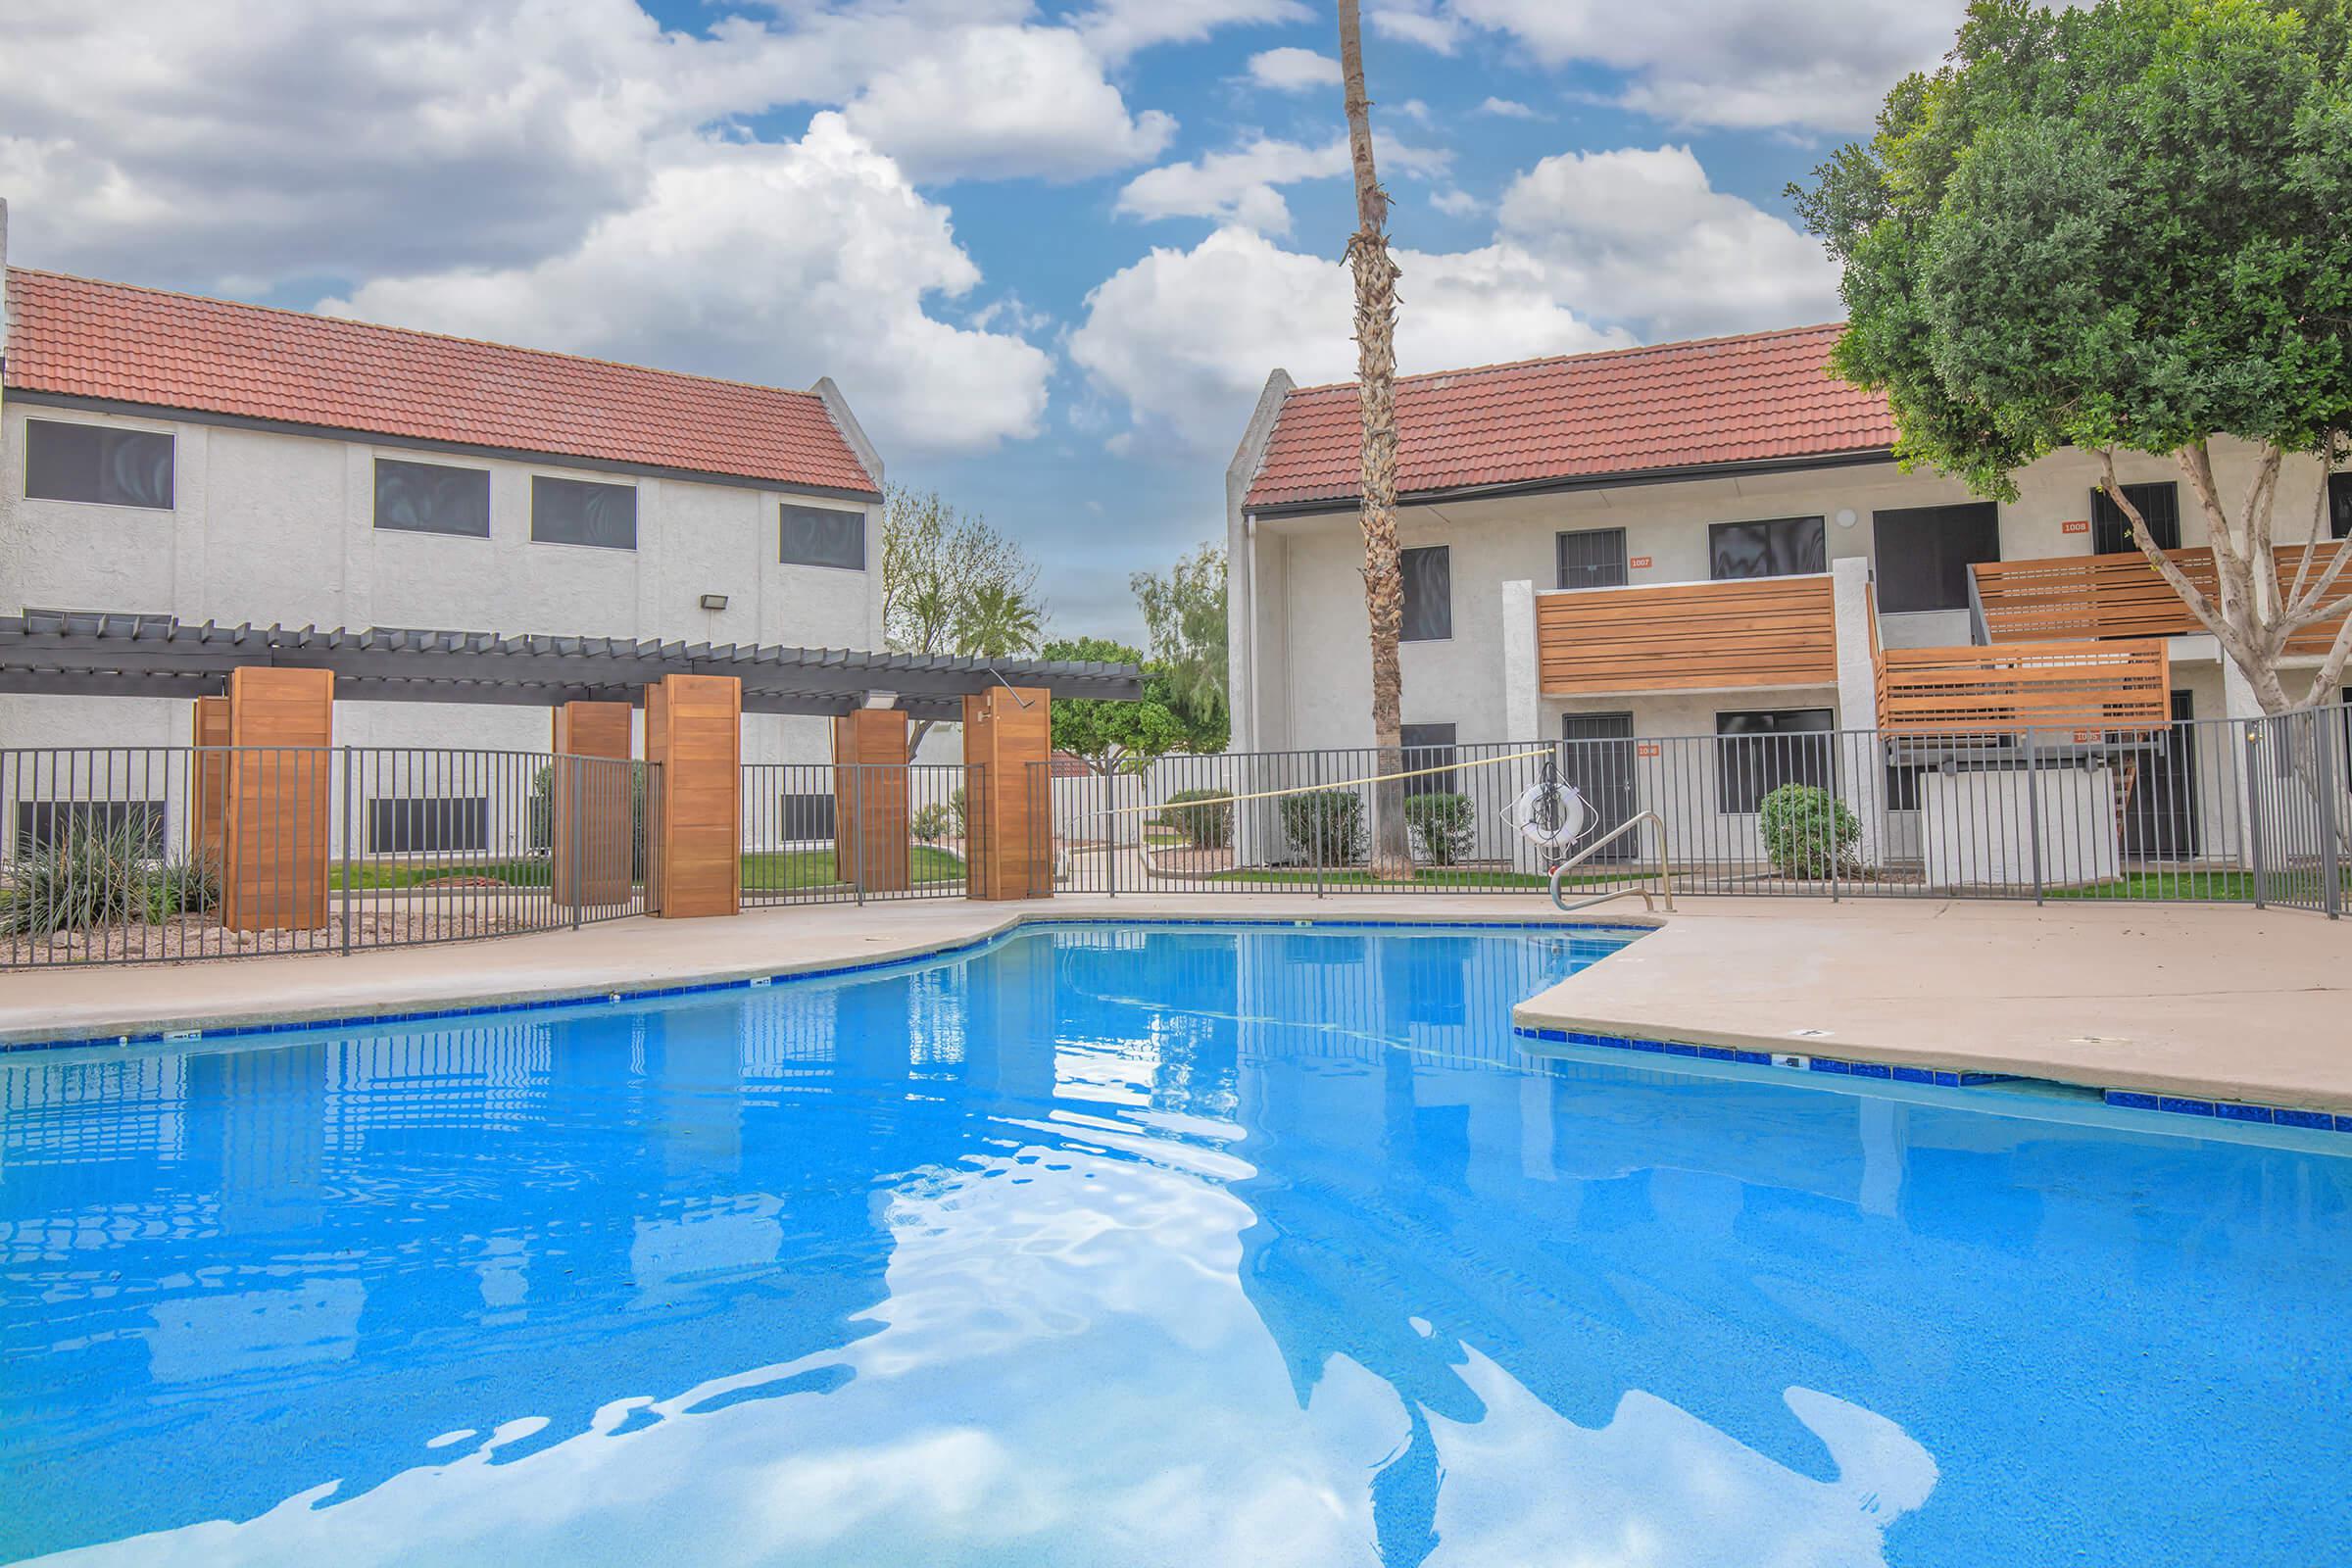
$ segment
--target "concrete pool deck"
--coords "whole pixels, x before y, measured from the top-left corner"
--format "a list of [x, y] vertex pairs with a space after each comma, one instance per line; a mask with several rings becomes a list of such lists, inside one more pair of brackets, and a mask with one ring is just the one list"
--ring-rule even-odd
[[[2077, 1084], [2352, 1112], [2352, 930], [2313, 915], [2225, 907], [1690, 898], [1650, 935], [1517, 1007], [1520, 1025], [2033, 1076]], [[979, 940], [1027, 919], [1560, 920], [1541, 897], [1230, 895], [1059, 897], [1026, 904], [978, 905], [958, 899], [767, 908], [721, 920], [625, 920], [564, 932], [376, 953], [10, 973], [0, 977], [0, 1043], [94, 1038], [579, 996], [876, 961]], [[1633, 900], [1565, 922], [1648, 923]]]

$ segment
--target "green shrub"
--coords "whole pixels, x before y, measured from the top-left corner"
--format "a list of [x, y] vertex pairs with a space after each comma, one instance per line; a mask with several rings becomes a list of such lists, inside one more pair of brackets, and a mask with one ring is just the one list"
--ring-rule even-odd
[[1455, 865], [1469, 857], [1477, 840], [1474, 803], [1465, 795], [1444, 792], [1430, 792], [1406, 797], [1403, 811], [1408, 829], [1419, 844], [1424, 858], [1431, 864], [1442, 866]]
[[910, 825], [913, 837], [926, 844], [935, 844], [948, 835], [955, 814], [948, 803], [934, 802], [918, 808], [911, 816]]
[[1857, 863], [1859, 821], [1845, 805], [1818, 787], [1788, 783], [1770, 792], [1761, 802], [1759, 825], [1767, 855], [1778, 873], [1791, 877], [1818, 878], [1852, 869]]
[[1312, 863], [1323, 865], [1346, 865], [1361, 859], [1363, 852], [1363, 803], [1355, 793], [1347, 790], [1332, 789], [1303, 792], [1281, 798], [1280, 820], [1293, 848]]
[[141, 828], [130, 824], [109, 828], [83, 823], [42, 845], [20, 860], [10, 881], [0, 889], [0, 935], [35, 936], [142, 921], [163, 921], [177, 914], [208, 909], [218, 901], [218, 882], [209, 865], [184, 861], [155, 863], [148, 857]]
[[1198, 849], [1226, 848], [1232, 843], [1235, 808], [1228, 791], [1214, 788], [1190, 788], [1173, 793], [1157, 817], [1157, 825], [1178, 832], [1188, 847]]
[[963, 786], [957, 786], [948, 799], [957, 836], [965, 836], [968, 832], [966, 818], [966, 794]]

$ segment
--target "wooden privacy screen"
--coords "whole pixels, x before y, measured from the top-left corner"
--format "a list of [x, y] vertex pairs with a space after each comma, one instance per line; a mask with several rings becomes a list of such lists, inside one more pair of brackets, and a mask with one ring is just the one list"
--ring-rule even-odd
[[[2000, 644], [2078, 637], [2095, 639], [2165, 637], [2201, 633], [2205, 630], [2176, 591], [2138, 551], [2121, 554], [1976, 564], [1973, 568], [1988, 641]], [[2218, 590], [2213, 551], [2203, 547], [2166, 552], [2190, 582], [2210, 597]], [[2340, 621], [2331, 617], [2302, 629], [2289, 644], [2290, 654], [2325, 654]], [[2282, 593], [2290, 593], [2303, 549], [2298, 545], [2276, 549]], [[2352, 567], [2332, 591], [2339, 610], [2352, 607]], [[2315, 575], [2331, 564], [2331, 548], [2324, 545], [2314, 563]]]
[[1877, 701], [1880, 729], [1889, 733], [1964, 735], [2033, 731], [2078, 731], [2088, 741], [2109, 731], [2159, 728], [2170, 722], [2170, 677], [2166, 644], [2160, 640], [2132, 642], [2062, 642], [1929, 649], [1885, 649], [1879, 657]]
[[330, 852], [328, 800], [334, 677], [328, 671], [244, 665], [230, 671], [227, 698], [229, 756], [225, 769], [220, 916], [232, 930], [318, 929], [326, 923]]
[[[552, 748], [558, 755], [550, 772], [552, 890], [555, 903], [564, 908], [624, 904], [629, 900], [634, 879], [634, 787], [632, 779], [632, 709], [627, 703], [573, 701], [553, 709]], [[603, 760], [585, 764], [571, 760], [575, 758]]]
[[651, 858], [658, 878], [657, 912], [668, 918], [739, 913], [741, 898], [741, 680], [730, 676], [673, 674], [646, 692], [647, 760], [660, 765], [658, 843]]
[[1536, 598], [1540, 686], [1546, 696], [1836, 684], [1837, 662], [1834, 580], [1828, 575], [1801, 576], [1542, 593]]
[[904, 891], [909, 886], [909, 780], [907, 749], [908, 719], [904, 710], [861, 709], [834, 719], [835, 854], [837, 878], [873, 891]]
[[[190, 814], [194, 829], [193, 849], [197, 858], [217, 875], [223, 862], [228, 760], [225, 751], [211, 753], [201, 750], [192, 760], [190, 783]], [[198, 749], [226, 748], [229, 744], [229, 704], [225, 695], [194, 699], [192, 718], [192, 745]]]
[[1053, 853], [1050, 799], [1032, 800], [1033, 793], [1050, 792], [1050, 693], [1042, 688], [1022, 689], [1000, 687], [963, 698], [963, 741], [968, 779], [966, 812], [967, 896], [980, 900], [1007, 900], [1050, 896], [1053, 891]]

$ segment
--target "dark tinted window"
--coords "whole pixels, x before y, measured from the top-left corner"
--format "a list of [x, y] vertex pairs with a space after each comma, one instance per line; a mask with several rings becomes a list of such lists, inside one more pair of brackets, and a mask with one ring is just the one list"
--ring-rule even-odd
[[532, 539], [536, 542], [551, 542], [628, 550], [636, 549], [637, 499], [635, 487], [535, 475], [532, 482]]
[[381, 529], [487, 538], [490, 531], [489, 470], [377, 458], [374, 466], [374, 527]]
[[[2177, 483], [2161, 483], [2124, 485], [2124, 494], [2141, 514], [2159, 549], [2180, 549], [2180, 537]], [[2129, 521], [2122, 510], [2101, 488], [2092, 490], [2092, 549], [2094, 554], [2117, 554], [2137, 550], [2128, 535]]]
[[1400, 738], [1403, 750], [1402, 767], [1407, 772], [1442, 767], [1447, 770], [1404, 779], [1404, 790], [1407, 796], [1436, 793], [1456, 793], [1456, 774], [1450, 769], [1455, 758], [1456, 725], [1450, 723], [1400, 725]]
[[785, 504], [780, 505], [780, 561], [785, 564], [857, 570], [865, 568], [865, 529], [863, 513]]
[[412, 798], [372, 800], [369, 804], [369, 847], [372, 853], [480, 852], [487, 850], [487, 798]]
[[1401, 641], [1444, 640], [1451, 637], [1449, 547], [1427, 547], [1399, 551], [1403, 593]]
[[1827, 570], [1824, 519], [1818, 515], [1710, 525], [1710, 575], [1716, 579], [1735, 579], [1822, 572]]
[[1997, 506], [1989, 502], [1947, 506], [1881, 511], [1874, 514], [1878, 607], [1882, 612], [1892, 612], [1965, 609], [1969, 602], [1970, 564], [2000, 560]]
[[1581, 589], [1626, 585], [1628, 578], [1625, 529], [1619, 528], [1560, 532], [1556, 537], [1556, 586], [1562, 589]]
[[2328, 506], [2331, 536], [2338, 539], [2352, 537], [2352, 472], [2341, 472], [2328, 475]]
[[836, 799], [832, 793], [780, 795], [780, 818], [784, 838], [788, 841], [821, 840], [833, 838], [836, 830]]
[[173, 439], [170, 434], [35, 419], [26, 422], [26, 497], [165, 510], [173, 506]]
[[1826, 709], [1724, 712], [1717, 715], [1719, 785], [1719, 809], [1727, 813], [1752, 813], [1771, 791], [1792, 782], [1826, 788], [1830, 775], [1830, 743], [1826, 733], [1834, 728], [1833, 712]]
[[82, 833], [109, 839], [126, 835], [143, 856], [160, 858], [164, 855], [166, 818], [163, 801], [20, 801], [17, 806], [16, 854], [31, 855]]

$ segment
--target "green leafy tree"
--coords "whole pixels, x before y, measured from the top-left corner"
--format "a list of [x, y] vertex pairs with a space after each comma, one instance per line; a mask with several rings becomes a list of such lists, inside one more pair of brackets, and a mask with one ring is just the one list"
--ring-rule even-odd
[[1230, 735], [1228, 685], [1227, 566], [1224, 550], [1204, 543], [1195, 553], [1178, 560], [1167, 573], [1137, 572], [1130, 581], [1148, 628], [1152, 660], [1165, 690], [1165, 702], [1191, 726], [1197, 742], [1188, 749], [1206, 752], [1222, 751]]
[[[1018, 545], [977, 516], [962, 514], [936, 494], [894, 485], [886, 495], [881, 564], [885, 641], [893, 651], [916, 655], [1004, 658], [1031, 652], [1040, 638], [1047, 611], [1035, 588], [1038, 569]], [[910, 727], [910, 758], [935, 721], [922, 718]]]
[[[1188, 748], [1193, 732], [1148, 681], [1146, 698], [1138, 702], [1055, 698], [1052, 702], [1051, 734], [1054, 748], [1081, 759], [1099, 774], [1137, 770], [1159, 756]], [[1048, 661], [1093, 662], [1145, 665], [1142, 651], [1107, 638], [1086, 637], [1049, 642], [1041, 654]]]
[[[1977, 0], [1942, 70], [1906, 78], [1888, 95], [1872, 140], [1842, 148], [1791, 196], [1840, 266], [1850, 323], [1833, 358], [1838, 375], [1888, 397], [1899, 432], [1897, 458], [1962, 475], [1981, 495], [2014, 498], [2013, 471], [2068, 444], [2096, 455], [2136, 545], [2240, 669], [2266, 712], [2329, 697], [2352, 651], [2350, 619], [2302, 692], [2289, 691], [2282, 659], [2294, 634], [2340, 612], [2351, 546], [2328, 539], [2324, 504], [2274, 527], [2282, 467], [2338, 461], [2352, 416], [2352, 0], [2107, 0], [2080, 11], [2052, 11], [2014, 0]], [[2218, 586], [2204, 593], [2157, 546], [2115, 476], [2119, 450], [2173, 457], [2208, 523]], [[2216, 478], [2213, 446], [2223, 436], [2253, 445], [2253, 472], [2233, 496]]]

